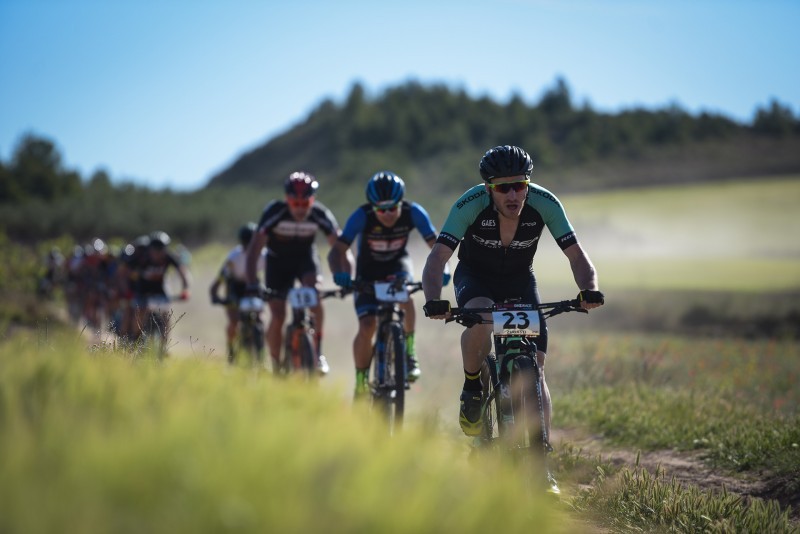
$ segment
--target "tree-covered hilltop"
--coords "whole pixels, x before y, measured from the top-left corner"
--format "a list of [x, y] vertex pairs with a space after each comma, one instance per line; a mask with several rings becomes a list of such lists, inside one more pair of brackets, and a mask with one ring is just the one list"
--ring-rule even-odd
[[677, 183], [800, 172], [800, 120], [785, 106], [776, 101], [757, 110], [750, 124], [742, 124], [718, 114], [704, 113], [694, 116], [674, 104], [662, 110], [632, 109], [613, 114], [597, 112], [587, 104], [575, 106], [566, 82], [560, 78], [535, 104], [527, 104], [520, 95], [504, 103], [468, 96], [464, 91], [441, 85], [427, 86], [411, 81], [369, 98], [363, 86], [356, 83], [342, 104], [326, 99], [300, 123], [244, 155], [198, 191], [180, 194], [167, 189], [156, 191], [128, 183], [115, 184], [107, 172], [100, 170], [85, 178], [65, 167], [54, 141], [31, 135], [23, 136], [8, 162], [0, 162], [0, 232], [16, 240], [36, 240], [67, 235], [81, 241], [95, 236], [128, 239], [159, 228], [193, 244], [211, 239], [231, 240], [242, 221], [256, 219], [267, 200], [282, 196], [282, 182], [291, 171], [306, 170], [315, 174], [321, 182], [320, 199], [342, 219], [362, 200], [365, 182], [376, 170], [389, 169], [401, 175], [407, 181], [409, 198], [422, 201], [437, 221], [460, 192], [478, 181], [477, 164], [484, 151], [499, 144], [518, 144], [534, 155], [534, 179], [558, 194], [646, 184]]
[[485, 150], [499, 144], [517, 144], [533, 154], [536, 172], [570, 190], [582, 190], [647, 183], [711, 179], [721, 177], [792, 172], [800, 168], [800, 122], [790, 109], [775, 101], [755, 113], [752, 124], [741, 124], [721, 115], [706, 112], [693, 116], [675, 104], [660, 110], [632, 109], [613, 114], [594, 111], [589, 104], [575, 106], [566, 82], [559, 78], [536, 104], [528, 105], [519, 94], [503, 104], [487, 98], [470, 98], [465, 92], [442, 85], [425, 86], [413, 80], [369, 99], [363, 86], [356, 83], [343, 103], [324, 100], [302, 123], [247, 153], [210, 180], [209, 187], [272, 183], [301, 168], [316, 173], [321, 181], [338, 186], [363, 181], [375, 171], [389, 167], [411, 181], [444, 193], [476, 179], [477, 161]]

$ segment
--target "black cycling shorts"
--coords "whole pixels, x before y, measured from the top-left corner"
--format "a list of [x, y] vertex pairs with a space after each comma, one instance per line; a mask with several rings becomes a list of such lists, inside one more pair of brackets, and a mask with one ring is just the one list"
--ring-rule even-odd
[[[497, 303], [509, 299], [519, 299], [520, 303], [537, 304], [541, 303], [535, 277], [531, 271], [523, 275], [511, 278], [494, 277], [474, 273], [462, 263], [459, 263], [454, 271], [453, 280], [456, 299], [458, 307], [463, 307], [472, 299], [478, 297], [486, 297]], [[548, 344], [548, 332], [545, 318], [540, 310], [540, 335], [536, 340], [537, 349], [546, 353]]]
[[270, 257], [267, 260], [265, 277], [266, 287], [273, 291], [285, 294], [294, 286], [295, 280], [300, 280], [311, 272], [316, 276], [319, 276], [320, 268], [318, 257], [314, 254], [310, 254], [306, 256], [285, 258], [277, 259]]
[[[413, 281], [413, 265], [410, 257], [406, 256], [395, 261], [387, 262], [383, 262], [379, 267], [376, 261], [370, 264], [371, 268], [357, 274], [357, 280], [370, 282], [379, 281], [384, 281], [396, 277], [402, 277], [409, 281]], [[354, 296], [354, 304], [358, 318], [370, 315], [375, 315], [378, 307], [378, 303], [373, 293], [363, 292], [356, 292]]]

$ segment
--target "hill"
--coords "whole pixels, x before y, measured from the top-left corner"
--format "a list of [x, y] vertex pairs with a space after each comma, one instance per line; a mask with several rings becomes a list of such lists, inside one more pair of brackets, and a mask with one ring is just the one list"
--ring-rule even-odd
[[499, 144], [514, 144], [524, 147], [534, 156], [536, 171], [547, 183], [558, 183], [560, 191], [573, 192], [635, 185], [694, 182], [724, 178], [786, 174], [800, 171], [800, 123], [789, 109], [774, 101], [769, 108], [758, 110], [751, 124], [740, 124], [723, 116], [706, 113], [693, 116], [674, 105], [662, 110], [630, 109], [617, 114], [598, 113], [589, 106], [575, 107], [565, 80], [558, 79], [536, 104], [526, 104], [519, 95], [502, 105], [487, 98], [471, 99], [465, 92], [439, 85], [425, 86], [413, 81], [387, 90], [374, 98], [368, 98], [362, 85], [355, 84], [343, 104], [324, 100], [303, 122], [246, 153], [210, 180], [209, 189], [247, 184], [278, 185], [291, 171], [304, 169], [317, 175], [327, 190], [350, 190], [350, 184], [362, 184], [373, 172], [389, 167], [411, 184], [424, 184], [427, 191], [440, 192], [456, 190], [477, 179], [476, 165], [484, 151]]

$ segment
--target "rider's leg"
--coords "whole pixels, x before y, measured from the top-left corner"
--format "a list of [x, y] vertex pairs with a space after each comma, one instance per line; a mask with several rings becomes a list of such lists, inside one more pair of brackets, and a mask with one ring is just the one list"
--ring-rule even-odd
[[[465, 379], [460, 401], [459, 423], [464, 433], [471, 436], [479, 435], [481, 431], [482, 399], [482, 386], [480, 380], [480, 370], [483, 361], [491, 350], [491, 338], [492, 326], [485, 324], [478, 324], [464, 330], [461, 337], [461, 345]], [[486, 297], [474, 297], [467, 302], [465, 307], [490, 307], [494, 302]]]
[[238, 312], [237, 307], [229, 306], [226, 307], [226, 311], [228, 322], [226, 329], [226, 335], [228, 355], [229, 361], [232, 361], [234, 354], [234, 346], [238, 324]]
[[266, 333], [267, 343], [273, 363], [273, 369], [277, 369], [280, 361], [280, 357], [283, 340], [283, 326], [285, 322], [286, 314], [286, 300], [273, 299], [268, 301], [270, 312], [270, 321]]
[[421, 376], [421, 372], [415, 348], [415, 331], [416, 311], [413, 299], [410, 296], [408, 302], [401, 304], [402, 308], [405, 312], [404, 321], [404, 329], [406, 341], [407, 369], [408, 380], [412, 382], [417, 380]]
[[[464, 329], [461, 338], [462, 359], [465, 372], [471, 375], [479, 374], [482, 363], [491, 350], [491, 342], [492, 324], [479, 324], [469, 328]], [[493, 305], [493, 301], [486, 297], [475, 297], [467, 302], [464, 307], [489, 307]]]
[[353, 341], [353, 345], [354, 363], [356, 372], [355, 394], [356, 398], [368, 392], [368, 378], [372, 357], [372, 342], [377, 326], [376, 315], [366, 315], [359, 318], [357, 333]]

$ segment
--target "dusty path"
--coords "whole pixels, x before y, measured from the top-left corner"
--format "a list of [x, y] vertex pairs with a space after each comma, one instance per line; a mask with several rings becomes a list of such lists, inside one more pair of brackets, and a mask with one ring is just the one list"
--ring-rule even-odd
[[583, 454], [593, 457], [599, 455], [601, 459], [619, 467], [627, 467], [631, 469], [636, 465], [638, 456], [638, 464], [649, 472], [654, 473], [659, 469], [663, 470], [666, 480], [674, 479], [684, 487], [695, 486], [706, 491], [721, 492], [724, 487], [728, 492], [735, 493], [746, 498], [758, 498], [778, 501], [783, 509], [791, 505], [791, 516], [795, 524], [800, 525], [800, 494], [788, 490], [789, 477], [779, 478], [770, 477], [769, 474], [749, 473], [738, 476], [727, 474], [709, 467], [702, 459], [701, 453], [685, 452], [666, 450], [641, 452], [637, 450], [613, 447], [607, 444], [601, 436], [588, 434], [574, 429], [563, 430], [553, 429], [553, 435], [556, 446], [568, 444], [582, 450]]

